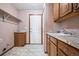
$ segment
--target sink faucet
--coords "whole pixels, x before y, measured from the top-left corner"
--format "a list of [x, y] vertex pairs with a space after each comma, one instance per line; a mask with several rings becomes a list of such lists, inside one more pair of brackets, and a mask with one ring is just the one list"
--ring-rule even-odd
[[67, 31], [65, 31], [67, 30], [63, 28], [63, 32], [64, 34], [68, 34], [72, 35], [72, 33]]

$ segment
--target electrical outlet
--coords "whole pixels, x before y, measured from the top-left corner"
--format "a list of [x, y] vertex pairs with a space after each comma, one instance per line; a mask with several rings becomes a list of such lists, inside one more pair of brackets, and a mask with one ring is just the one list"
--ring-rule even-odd
[[6, 49], [7, 48], [3, 48], [3, 53]]

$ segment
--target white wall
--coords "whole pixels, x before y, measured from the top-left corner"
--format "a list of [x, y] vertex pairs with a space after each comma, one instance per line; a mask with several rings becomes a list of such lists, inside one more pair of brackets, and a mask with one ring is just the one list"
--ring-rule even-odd
[[[17, 31], [17, 25], [4, 22], [1, 22], [0, 20], [0, 40], [1, 38], [3, 43], [2, 46], [3, 46], [2, 49], [5, 48], [9, 49], [10, 48], [13, 46], [14, 46], [14, 32]], [[0, 43], [0, 45], [1, 45], [1, 44]]]
[[[0, 42], [1, 43], [3, 44], [0, 44], [0, 55], [2, 52], [3, 48], [6, 48], [7, 50], [13, 46], [14, 46], [14, 32], [17, 31], [18, 27], [18, 25], [13, 24], [0, 21], [0, 39], [2, 39], [2, 42]], [[1, 9], [16, 17], [18, 17], [18, 11], [16, 9], [16, 7], [15, 9], [12, 5], [8, 4], [1, 4], [0, 2], [0, 9]], [[12, 21], [7, 21], [7, 20], [5, 21], [10, 22]], [[1, 48], [1, 46], [2, 46], [2, 47]]]

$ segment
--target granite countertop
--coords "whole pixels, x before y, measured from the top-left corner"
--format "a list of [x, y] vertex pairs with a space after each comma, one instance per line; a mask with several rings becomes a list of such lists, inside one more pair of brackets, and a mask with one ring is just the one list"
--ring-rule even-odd
[[47, 34], [60, 40], [78, 49], [79, 49], [79, 36], [70, 35], [68, 34], [56, 33], [47, 33]]

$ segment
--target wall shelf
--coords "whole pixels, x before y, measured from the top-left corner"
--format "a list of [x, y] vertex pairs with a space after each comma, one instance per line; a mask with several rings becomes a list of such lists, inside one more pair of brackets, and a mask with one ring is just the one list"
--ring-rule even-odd
[[3, 19], [12, 19], [17, 22], [21, 22], [21, 20], [12, 15], [1, 9], [0, 10], [0, 15], [1, 15]]

